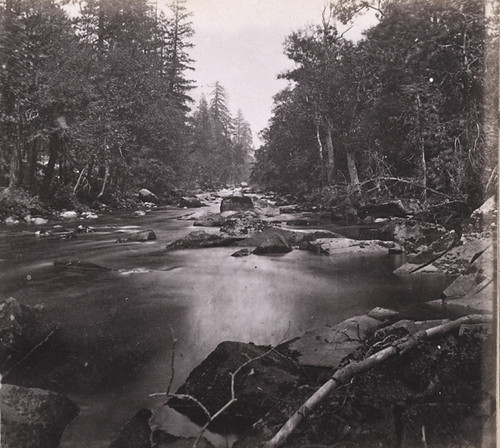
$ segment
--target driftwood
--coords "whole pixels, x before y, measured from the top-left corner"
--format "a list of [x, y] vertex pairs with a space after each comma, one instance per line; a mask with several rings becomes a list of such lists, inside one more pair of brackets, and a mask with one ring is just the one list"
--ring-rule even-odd
[[376, 366], [389, 358], [399, 354], [403, 354], [416, 347], [421, 341], [443, 335], [458, 328], [463, 324], [491, 322], [493, 317], [486, 315], [469, 315], [447, 323], [425, 330], [420, 331], [410, 336], [398, 340], [389, 346], [361, 361], [352, 363], [336, 371], [334, 375], [315, 392], [289, 419], [272, 439], [264, 443], [264, 448], [275, 448], [283, 445], [287, 439], [294, 431], [305, 416], [306, 417], [334, 390], [347, 383], [354, 377]]
[[423, 189], [424, 191], [428, 191], [437, 195], [449, 198], [450, 196], [446, 194], [421, 184], [415, 182], [400, 178], [394, 177], [386, 177], [382, 176], [366, 180], [360, 183], [359, 186], [362, 186], [369, 183], [381, 181], [389, 181], [398, 183], [402, 183]]

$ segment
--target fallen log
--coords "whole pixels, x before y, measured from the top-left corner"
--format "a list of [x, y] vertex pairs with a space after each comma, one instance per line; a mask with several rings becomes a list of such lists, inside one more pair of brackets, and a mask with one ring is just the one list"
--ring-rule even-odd
[[359, 362], [354, 362], [336, 371], [332, 377], [325, 383], [312, 395], [306, 401], [288, 420], [275, 435], [272, 439], [263, 444], [263, 448], [274, 448], [282, 446], [304, 418], [310, 415], [313, 410], [334, 390], [347, 383], [354, 377], [376, 366], [391, 357], [404, 354], [415, 347], [424, 340], [447, 334], [449, 332], [459, 328], [462, 324], [470, 324], [492, 322], [492, 316], [488, 315], [469, 315], [437, 326], [429, 329], [420, 331], [412, 335], [399, 339], [389, 346]]

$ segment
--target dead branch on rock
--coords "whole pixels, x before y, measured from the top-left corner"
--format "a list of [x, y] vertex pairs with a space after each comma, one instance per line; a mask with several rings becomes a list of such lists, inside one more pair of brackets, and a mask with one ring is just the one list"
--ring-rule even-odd
[[295, 430], [304, 417], [309, 416], [316, 407], [326, 398], [329, 393], [350, 381], [354, 377], [378, 365], [389, 358], [398, 355], [403, 355], [417, 346], [421, 341], [443, 335], [458, 328], [463, 324], [470, 324], [477, 323], [492, 322], [492, 317], [487, 315], [469, 315], [441, 325], [417, 332], [413, 335], [399, 339], [389, 346], [361, 361], [351, 363], [335, 372], [333, 376], [316, 391], [295, 413], [282, 427], [271, 440], [264, 443], [264, 448], [275, 448], [283, 445], [287, 439]]

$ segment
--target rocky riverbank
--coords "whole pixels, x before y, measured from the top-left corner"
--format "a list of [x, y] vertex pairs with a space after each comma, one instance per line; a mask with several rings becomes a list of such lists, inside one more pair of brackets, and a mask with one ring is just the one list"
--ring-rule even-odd
[[[351, 210], [348, 221], [354, 225], [340, 226], [341, 218], [313, 205], [280, 204], [275, 198], [267, 198], [238, 189], [183, 198], [177, 204], [182, 220], [192, 221], [196, 230], [165, 247], [165, 253], [178, 250], [234, 246], [233, 256], [259, 257], [305, 249], [319, 257], [332, 257], [347, 253], [367, 257], [377, 254], [401, 254], [405, 262], [395, 271], [397, 275], [418, 277], [422, 281], [437, 273], [449, 275], [455, 281], [438, 297], [429, 297], [427, 315], [438, 313], [441, 319], [426, 320], [380, 308], [337, 324], [310, 329], [304, 334], [292, 335], [276, 347], [263, 347], [244, 342], [227, 341], [219, 345], [189, 376], [169, 404], [201, 425], [228, 403], [232, 402], [209, 426], [215, 431], [239, 433], [234, 447], [259, 446], [270, 439], [307, 398], [336, 372], [399, 343], [403, 339], [468, 314], [492, 316], [496, 308], [496, 241], [497, 207], [493, 198], [457, 225], [449, 225], [453, 205], [429, 211], [414, 203], [395, 202]], [[496, 369], [494, 354], [495, 325], [487, 322], [477, 325], [462, 324], [437, 338], [423, 340], [413, 349], [354, 377], [323, 402], [289, 437], [286, 446], [422, 446], [422, 438], [430, 445], [446, 447], [488, 445], [495, 404], [493, 380]], [[20, 391], [7, 385], [3, 389], [11, 398], [2, 401], [2, 414], [10, 418], [2, 428], [11, 447], [23, 446], [23, 433], [36, 438], [38, 416], [46, 399], [56, 404], [49, 413], [58, 423], [44, 423], [54, 438], [43, 446], [57, 446], [58, 437], [76, 411], [64, 398], [47, 391]], [[57, 325], [46, 323], [42, 310], [29, 310], [10, 298], [2, 307], [2, 373], [8, 382], [8, 372], [19, 362], [29, 362], [29, 355], [57, 329]], [[161, 410], [161, 402], [155, 399], [150, 409], [141, 411], [125, 426], [112, 447], [192, 446], [193, 442], [168, 434]], [[79, 223], [84, 212], [66, 213], [69, 226], [57, 227], [30, 221], [41, 237], [64, 239], [93, 229]], [[156, 239], [154, 229], [137, 232], [116, 241], [129, 244], [141, 244]], [[56, 267], [63, 269], [105, 269], [84, 260], [55, 260]], [[138, 220], [155, 206], [149, 195], [130, 211]], [[26, 401], [23, 394], [40, 396], [26, 412], [19, 406]], [[16, 423], [21, 415], [27, 415], [23, 426]], [[208, 441], [200, 441], [197, 446], [210, 446]], [[183, 210], [202, 206], [201, 211]]]
[[[376, 446], [419, 447], [423, 446], [452, 447], [495, 446], [495, 420], [496, 330], [494, 315], [496, 307], [496, 237], [497, 215], [496, 201], [492, 198], [462, 222], [462, 227], [447, 228], [439, 223], [421, 220], [430, 214], [415, 206], [409, 207], [399, 203], [364, 209], [365, 221], [375, 225], [365, 229], [365, 234], [377, 237], [352, 239], [342, 234], [313, 229], [326, 221], [320, 211], [299, 212], [295, 206], [276, 207], [276, 203], [244, 200], [231, 196], [222, 200], [221, 213], [207, 212], [196, 213], [180, 218], [193, 220], [196, 226], [221, 227], [219, 232], [196, 231], [168, 246], [168, 250], [235, 245], [241, 247], [233, 256], [254, 256], [285, 253], [295, 249], [309, 250], [319, 255], [334, 256], [339, 253], [355, 253], [368, 256], [372, 253], [404, 253], [406, 262], [395, 271], [399, 275], [419, 276], [423, 281], [437, 272], [456, 278], [440, 297], [431, 298], [425, 307], [439, 311], [442, 319], [416, 320], [391, 310], [376, 308], [367, 314], [350, 318], [336, 325], [314, 328], [273, 348], [238, 342], [223, 342], [193, 371], [168, 404], [202, 426], [210, 421], [209, 429], [222, 432], [238, 430], [239, 436], [233, 447], [246, 448], [265, 446], [299, 407], [305, 419], [287, 438], [286, 447], [360, 447]], [[153, 408], [146, 419], [133, 418], [118, 439], [127, 447], [193, 446], [194, 441], [169, 436], [160, 413]], [[316, 408], [304, 410], [301, 406], [330, 378], [394, 347], [406, 346], [416, 340], [412, 350], [399, 352], [393, 357], [353, 376], [351, 380], [341, 385]], [[139, 441], [124, 444], [124, 434], [143, 434]], [[210, 446], [204, 439], [197, 446]], [[292, 230], [298, 222], [301, 228]], [[397, 217], [385, 216], [396, 212]]]

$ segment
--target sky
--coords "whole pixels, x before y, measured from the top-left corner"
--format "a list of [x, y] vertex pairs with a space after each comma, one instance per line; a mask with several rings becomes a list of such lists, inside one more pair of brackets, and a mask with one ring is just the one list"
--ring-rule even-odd
[[[239, 108], [250, 125], [254, 135], [254, 144], [259, 145], [258, 133], [265, 128], [270, 118], [273, 105], [273, 96], [287, 85], [286, 80], [277, 80], [277, 75], [287, 70], [292, 64], [283, 53], [283, 44], [287, 36], [298, 29], [321, 22], [322, 12], [327, 0], [187, 0], [186, 7], [193, 14], [191, 18], [195, 34], [191, 41], [195, 47], [189, 52], [194, 61], [194, 72], [188, 73], [196, 82], [197, 87], [192, 96], [197, 102], [203, 93], [208, 97], [217, 80], [226, 90], [228, 105], [233, 117]], [[360, 37], [360, 31], [358, 27], [350, 32], [351, 36]]]

